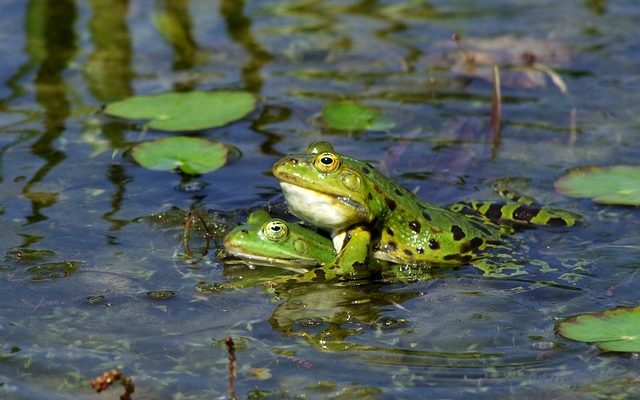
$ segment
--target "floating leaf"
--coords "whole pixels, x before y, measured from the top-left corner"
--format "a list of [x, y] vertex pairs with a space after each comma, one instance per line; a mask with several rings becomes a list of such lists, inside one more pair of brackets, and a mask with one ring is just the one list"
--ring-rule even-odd
[[256, 97], [247, 92], [235, 91], [201, 92], [196, 91], [185, 93], [166, 93], [157, 95], [137, 96], [109, 104], [105, 109], [105, 113], [110, 115], [128, 119], [150, 119], [148, 126], [153, 129], [172, 131], [183, 131], [198, 130], [222, 126], [245, 116], [255, 108]]
[[213, 171], [220, 168], [228, 161], [229, 147], [220, 143], [199, 138], [180, 136], [175, 136], [138, 143], [132, 149], [131, 154], [138, 163], [146, 168], [154, 170], [173, 170], [177, 168], [188, 174], [201, 174]]
[[40, 281], [58, 279], [70, 276], [78, 270], [79, 261], [61, 261], [59, 262], [44, 263], [28, 268], [27, 271], [31, 276], [31, 281]]
[[388, 117], [382, 115], [379, 110], [350, 101], [340, 101], [326, 104], [323, 108], [322, 113], [322, 117], [324, 121], [330, 128], [347, 131], [370, 130], [383, 130], [392, 128], [396, 123]]
[[151, 291], [147, 292], [147, 297], [153, 300], [161, 301], [168, 300], [176, 296], [176, 292], [169, 290], [161, 290], [157, 291]]
[[200, 281], [196, 283], [195, 288], [196, 292], [203, 294], [218, 294], [226, 292], [233, 288], [233, 286], [226, 283]]
[[34, 262], [39, 261], [45, 258], [54, 256], [57, 254], [51, 250], [43, 249], [14, 248], [14, 249], [7, 251], [3, 260], [21, 262]]
[[269, 368], [251, 368], [249, 372], [250, 376], [251, 376], [260, 380], [266, 380], [271, 378], [272, 376], [271, 372]]
[[582, 314], [568, 318], [558, 324], [558, 333], [567, 338], [573, 340], [591, 343], [595, 343], [600, 349], [608, 351], [627, 352], [640, 352], [640, 307], [633, 308], [616, 308], [595, 313], [589, 314]]
[[569, 196], [578, 197], [587, 197], [598, 203], [610, 204], [633, 205], [640, 205], [640, 166], [614, 166], [610, 167], [584, 167], [573, 170], [555, 182], [555, 186], [558, 191]]

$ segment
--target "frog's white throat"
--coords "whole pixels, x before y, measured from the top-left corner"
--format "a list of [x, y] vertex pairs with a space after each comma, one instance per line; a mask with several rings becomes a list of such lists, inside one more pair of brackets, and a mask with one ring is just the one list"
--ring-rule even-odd
[[341, 196], [335, 196], [316, 191], [285, 182], [280, 182], [281, 187], [291, 211], [297, 216], [305, 220], [318, 227], [330, 229], [335, 231], [343, 229], [359, 221], [365, 214], [363, 206], [347, 197]]

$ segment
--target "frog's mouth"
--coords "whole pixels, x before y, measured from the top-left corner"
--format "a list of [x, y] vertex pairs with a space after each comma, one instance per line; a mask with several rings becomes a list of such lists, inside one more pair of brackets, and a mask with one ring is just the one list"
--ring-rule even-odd
[[232, 244], [225, 243], [225, 249], [218, 252], [217, 257], [223, 259], [226, 264], [241, 264], [261, 266], [268, 266], [277, 267], [297, 273], [305, 273], [309, 271], [308, 267], [314, 267], [319, 265], [318, 260], [311, 258], [299, 257], [295, 258], [273, 257], [258, 255], [244, 252], [242, 249], [234, 247]]
[[335, 230], [340, 230], [359, 222], [366, 221], [366, 211], [364, 206], [346, 196], [338, 196], [320, 192], [289, 183], [280, 181], [280, 185], [292, 212], [297, 216], [305, 220], [318, 227]]

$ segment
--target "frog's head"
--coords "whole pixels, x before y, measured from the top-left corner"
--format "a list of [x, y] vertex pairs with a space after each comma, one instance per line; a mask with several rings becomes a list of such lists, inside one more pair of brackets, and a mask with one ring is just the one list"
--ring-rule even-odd
[[363, 162], [338, 154], [328, 142], [317, 142], [310, 145], [305, 153], [285, 156], [273, 165], [273, 174], [280, 182], [283, 192], [292, 211], [298, 216], [317, 226], [337, 230], [341, 230], [351, 225], [371, 222], [369, 180], [366, 175], [372, 168]]
[[307, 228], [272, 217], [264, 209], [252, 212], [245, 224], [236, 227], [225, 236], [223, 242], [226, 254], [257, 265], [285, 265], [294, 264], [298, 266], [314, 266], [331, 261], [336, 257], [330, 240]]

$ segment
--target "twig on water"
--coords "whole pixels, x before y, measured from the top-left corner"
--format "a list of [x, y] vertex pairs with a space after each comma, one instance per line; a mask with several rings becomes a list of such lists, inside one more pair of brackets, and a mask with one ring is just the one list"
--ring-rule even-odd
[[225, 344], [227, 348], [229, 356], [228, 359], [228, 388], [230, 397], [232, 400], [236, 400], [235, 388], [236, 372], [236, 362], [234, 342], [230, 336], [225, 338]]

